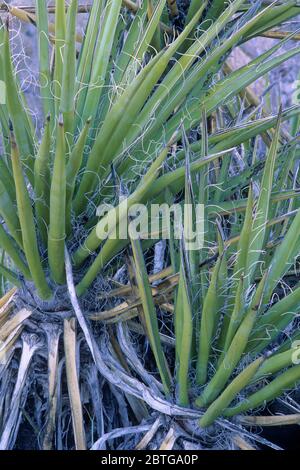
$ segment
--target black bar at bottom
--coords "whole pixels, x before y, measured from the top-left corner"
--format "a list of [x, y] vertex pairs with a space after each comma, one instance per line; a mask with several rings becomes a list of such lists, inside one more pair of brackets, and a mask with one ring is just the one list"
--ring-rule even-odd
[[269, 467], [273, 462], [280, 465], [281, 463], [286, 465], [287, 454], [294, 453], [290, 451], [279, 452], [275, 451], [171, 451], [167, 452], [161, 451], [87, 451], [83, 452], [69, 451], [63, 451], [59, 452], [55, 451], [1, 451], [0, 455], [1, 469], [23, 466], [29, 465], [33, 468], [39, 467], [44, 463], [48, 465], [66, 462], [69, 467], [72, 464], [84, 464], [86, 469], [89, 464], [95, 465], [94, 468], [107, 466], [112, 467], [123, 466], [129, 469], [136, 469], [161, 465], [175, 467], [181, 467], [190, 466], [206, 468], [215, 464], [225, 466], [235, 467], [254, 463], [265, 464]]

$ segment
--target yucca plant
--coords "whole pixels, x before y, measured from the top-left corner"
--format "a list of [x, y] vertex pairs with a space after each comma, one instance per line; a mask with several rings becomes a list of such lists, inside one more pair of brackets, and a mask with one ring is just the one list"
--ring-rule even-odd
[[[172, 22], [177, 13], [176, 2], [103, 0], [92, 1], [83, 39], [76, 31], [78, 0], [55, 0], [55, 22], [51, 24], [45, 0], [36, 0], [35, 10], [28, 11], [9, 6], [6, 13], [36, 25], [38, 33], [41, 101], [45, 123], [40, 137], [36, 131], [16, 73], [10, 46], [9, 20], [0, 25], [0, 78], [6, 85], [6, 103], [0, 106], [2, 142], [0, 165], [0, 232], [2, 289], [8, 289], [0, 301], [0, 449], [23, 447], [22, 434], [29, 428], [34, 437], [32, 447], [45, 449], [126, 448], [186, 448], [190, 446], [245, 448], [261, 444], [278, 447], [247, 428], [256, 425], [299, 423], [299, 415], [256, 417], [255, 409], [293, 389], [300, 379], [300, 366], [295, 364], [296, 319], [300, 304], [296, 259], [300, 251], [300, 228], [297, 136], [300, 108], [298, 104], [272, 115], [266, 109], [259, 118], [256, 98], [247, 87], [299, 52], [298, 46], [281, 53], [280, 47], [294, 36], [288, 34], [269, 50], [235, 71], [226, 62], [232, 50], [256, 36], [266, 34], [300, 12], [297, 2], [192, 1], [182, 20], [181, 31]], [[180, 241], [171, 236], [166, 242], [162, 230], [143, 241], [129, 231], [124, 238], [99, 237], [97, 207], [102, 204], [113, 206], [99, 221], [120, 228], [127, 222], [127, 209], [137, 204], [176, 204], [193, 208], [181, 227], [183, 234]], [[186, 249], [193, 231], [203, 231], [204, 244], [196, 250]], [[195, 216], [198, 204], [203, 208], [200, 228]], [[161, 213], [161, 222], [173, 223], [169, 215]]]

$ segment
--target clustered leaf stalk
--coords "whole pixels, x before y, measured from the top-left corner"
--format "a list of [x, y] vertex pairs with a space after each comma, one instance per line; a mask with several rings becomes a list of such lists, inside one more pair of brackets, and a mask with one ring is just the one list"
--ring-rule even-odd
[[[227, 418], [253, 410], [294, 388], [300, 380], [300, 366], [293, 363], [294, 341], [300, 337], [294, 322], [300, 307], [300, 287], [295, 262], [300, 252], [299, 176], [295, 169], [299, 164], [297, 141], [286, 130], [291, 123], [293, 136], [297, 136], [300, 112], [299, 103], [271, 115], [265, 108], [259, 118], [253, 106], [253, 92], [248, 87], [300, 52], [300, 47], [282, 48], [295, 34], [285, 35], [266, 51], [238, 68], [228, 67], [227, 58], [231, 51], [300, 14], [300, 5], [294, 0], [266, 5], [259, 1], [191, 1], [179, 31], [174, 20], [181, 12], [176, 1], [144, 1], [101, 0], [92, 2], [83, 36], [78, 35], [79, 0], [55, 0], [53, 24], [46, 1], [36, 0], [34, 12], [6, 6], [5, 15], [19, 18], [37, 28], [41, 109], [44, 122], [41, 131], [35, 129], [12, 53], [10, 23], [0, 20], [0, 78], [6, 86], [6, 102], [0, 106], [0, 277], [3, 296], [0, 302], [0, 448], [14, 448], [28, 398], [40, 377], [36, 370], [48, 370], [43, 386], [40, 445], [45, 449], [69, 447], [71, 434], [75, 449], [102, 446], [111, 424], [139, 433], [148, 430], [138, 447], [147, 446], [160, 430], [162, 419], [151, 422], [151, 409], [173, 419], [161, 448], [170, 448], [182, 438], [175, 419], [196, 419], [199, 427], [224, 426]], [[115, 234], [128, 218], [127, 209], [137, 204], [169, 204], [192, 205], [191, 214], [182, 221], [182, 240], [164, 239], [162, 271], [150, 273], [155, 245], [164, 238], [161, 229], [154, 239], [136, 239], [130, 231], [126, 239], [99, 237], [97, 207], [104, 202], [115, 207], [99, 220], [103, 225], [114, 223]], [[194, 229], [200, 230], [195, 219], [197, 204], [203, 204], [203, 246], [189, 252], [188, 241]], [[160, 213], [160, 222], [172, 225], [171, 214]], [[116, 416], [108, 423], [107, 400]], [[147, 424], [133, 429], [130, 424], [146, 419]], [[110, 292], [100, 291], [103, 280], [110, 285]], [[290, 337], [282, 340], [281, 332], [290, 329]], [[66, 430], [67, 415], [73, 423]], [[120, 283], [114, 290], [111, 278]], [[90, 322], [97, 322], [98, 328], [91, 328]], [[248, 417], [239, 417], [245, 424]]]

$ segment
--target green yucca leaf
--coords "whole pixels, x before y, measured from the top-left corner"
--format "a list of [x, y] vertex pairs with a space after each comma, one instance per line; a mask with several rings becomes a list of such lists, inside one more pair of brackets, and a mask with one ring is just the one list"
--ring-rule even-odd
[[35, 207], [37, 222], [40, 233], [44, 246], [47, 246], [48, 235], [47, 231], [49, 223], [50, 186], [50, 170], [51, 148], [51, 120], [49, 115], [46, 121], [46, 123], [42, 140], [35, 160], [34, 169], [34, 175]]
[[[264, 15], [264, 10], [250, 20], [227, 39], [224, 42], [221, 46], [218, 44], [205, 61], [201, 61], [195, 64], [195, 65], [182, 84], [180, 81], [175, 89], [173, 89], [172, 98], [170, 98], [171, 89], [167, 89], [169, 94], [167, 102], [160, 107], [156, 113], [154, 122], [143, 135], [143, 145], [150, 143], [153, 138], [157, 140], [157, 136], [160, 135], [161, 129], [166, 122], [168, 118], [179, 105], [182, 105], [188, 94], [194, 89], [191, 95], [200, 98], [207, 92], [204, 85], [208, 75], [216, 71], [220, 68], [219, 61], [222, 56], [236, 44], [246, 33], [250, 27]], [[179, 127], [179, 121], [182, 120], [182, 116], [179, 112], [176, 123], [172, 129]], [[279, 45], [277, 43], [271, 50], [270, 55], [278, 49]], [[193, 122], [185, 122], [185, 128], [188, 129], [192, 126]], [[166, 130], [171, 126], [172, 120], [168, 124], [164, 126]], [[262, 57], [269, 57], [267, 53]], [[173, 130], [170, 129], [170, 136]], [[230, 18], [230, 15], [225, 18]], [[237, 82], [235, 80], [235, 87]], [[196, 119], [198, 119], [198, 113]], [[165, 92], [166, 90], [161, 90]]]
[[283, 241], [277, 248], [273, 256], [270, 266], [268, 278], [266, 284], [266, 289], [264, 299], [264, 303], [267, 303], [275, 287], [282, 277], [293, 263], [296, 258], [299, 254], [300, 250], [300, 242], [299, 238], [300, 228], [300, 210], [296, 215], [285, 236]]
[[222, 261], [222, 257], [219, 258], [213, 269], [208, 289], [203, 302], [203, 306], [201, 316], [201, 320], [199, 340], [199, 345], [197, 367], [197, 383], [203, 385], [207, 379], [207, 369], [214, 329], [219, 317], [218, 306], [218, 302], [217, 285], [219, 272]]
[[[226, 8], [227, 4], [226, 0], [222, 0], [220, 1], [212, 1], [210, 6], [205, 17], [205, 23], [209, 25], [215, 22], [215, 21]], [[190, 10], [192, 7], [192, 3], [191, 6], [189, 10], [189, 14], [190, 14]]]
[[66, 217], [65, 219], [66, 210], [66, 148], [63, 118], [60, 117], [57, 130], [57, 141], [51, 185], [50, 194], [50, 214], [49, 221], [48, 244], [48, 252], [49, 264], [54, 281], [61, 285], [65, 280], [64, 249], [66, 233]]
[[[108, 224], [111, 216], [113, 217], [113, 223], [118, 222], [115, 226], [117, 235], [120, 229], [118, 221], [122, 222], [122, 218], [127, 217], [127, 210], [132, 205], [139, 202], [143, 202], [148, 187], [151, 187], [163, 162], [167, 156], [169, 149], [168, 145], [160, 154], [150, 167], [144, 178], [144, 184], [141, 182], [136, 191], [126, 200], [121, 202], [116, 212], [112, 210], [105, 218]], [[85, 275], [76, 288], [77, 293], [79, 296], [83, 294], [96, 277], [103, 265], [109, 261], [112, 257], [126, 246], [129, 240], [121, 240], [117, 236], [116, 239], [110, 239], [106, 240], [97, 257], [86, 273]], [[84, 247], [83, 246], [76, 251], [73, 258], [76, 263], [80, 264], [89, 254], [87, 247], [87, 239]], [[97, 234], [97, 226], [91, 233], [89, 237], [89, 248], [94, 249], [100, 244], [101, 240]], [[115, 215], [117, 215], [117, 219], [115, 219]]]
[[[5, 296], [6, 281], [7, 283], [7, 281], [4, 275], [0, 273], [0, 289], [2, 297], [2, 299], [4, 294]], [[1, 257], [3, 261], [5, 254], [5, 253], [6, 252], [2, 252], [2, 256]]]
[[271, 4], [271, 8], [268, 9], [263, 16], [260, 21], [253, 29], [249, 31], [248, 35], [248, 39], [264, 32], [273, 28], [278, 25], [299, 14], [300, 10], [299, 6], [296, 2], [292, 0], [293, 1], [287, 1], [280, 5]]
[[18, 248], [14, 241], [6, 232], [1, 223], [0, 225], [0, 243], [1, 249], [5, 251], [11, 259], [13, 262], [16, 268], [20, 270], [23, 275], [28, 279], [32, 278], [31, 277], [28, 268], [23, 260], [22, 260], [20, 255], [18, 251]]
[[33, 182], [33, 166], [34, 162], [33, 158], [34, 150], [34, 135], [32, 125], [23, 105], [23, 99], [20, 99], [20, 91], [15, 80], [12, 67], [8, 32], [5, 28], [4, 35], [3, 60], [4, 70], [4, 75], [6, 86], [7, 105], [11, 121], [15, 130], [15, 135], [16, 141], [21, 153], [22, 161], [25, 165], [26, 173], [30, 182]]
[[[152, 185], [158, 173], [161, 169], [161, 167], [169, 152], [169, 144], [162, 151], [150, 167], [135, 191], [127, 198], [121, 201], [118, 207], [111, 210], [101, 222], [102, 226], [115, 227], [122, 223], [122, 222], [127, 216], [128, 210], [133, 204], [142, 203], [149, 187]], [[79, 265], [88, 257], [90, 253], [96, 249], [101, 243], [103, 239], [99, 237], [97, 226], [96, 226], [87, 238], [83, 246], [76, 251], [73, 257], [75, 263]]]
[[[264, 75], [271, 70], [282, 63], [300, 52], [300, 48], [296, 47], [274, 58], [263, 62], [256, 59], [250, 63], [234, 72], [223, 80], [219, 81], [212, 90], [202, 101], [201, 105], [207, 112], [208, 117], [220, 104], [224, 104], [227, 102], [241, 90], [260, 77]], [[180, 122], [183, 121], [186, 130], [189, 129], [195, 125], [199, 119], [199, 108], [192, 98], [190, 102], [186, 102], [189, 107], [189, 112], [188, 116], [182, 110], [169, 120], [167, 129], [170, 134], [178, 127]], [[267, 51], [270, 55], [275, 51]], [[159, 117], [156, 121], [156, 126], [159, 121]]]
[[78, 4], [78, 0], [72, 0], [72, 1], [68, 10], [67, 19], [67, 27], [63, 61], [64, 61], [62, 80], [62, 86], [60, 107], [60, 111], [63, 115], [65, 131], [69, 145], [72, 143], [72, 138], [74, 126], [75, 100], [76, 55], [76, 23]]
[[[209, 224], [207, 209], [207, 204], [209, 196], [209, 172], [207, 167], [200, 169], [199, 182], [198, 203], [203, 205], [204, 215], [202, 223], [203, 225], [204, 238], [203, 241], [203, 249], [199, 253], [199, 263], [203, 262], [209, 255], [208, 250], [208, 244], [210, 235]], [[208, 132], [207, 119], [205, 109], [202, 114], [202, 126], [201, 157], [209, 154], [208, 146], [209, 138]], [[201, 293], [201, 298], [204, 299], [207, 291], [206, 276], [206, 272], [204, 272], [204, 269], [200, 269]], [[220, 159], [216, 161], [222, 161]]]
[[86, 123], [81, 132], [73, 148], [68, 160], [66, 170], [66, 226], [67, 234], [70, 234], [71, 230], [71, 216], [73, 196], [75, 191], [76, 179], [79, 171], [81, 167], [84, 153], [84, 149], [87, 141], [88, 133], [90, 128], [91, 120], [89, 119]]
[[[148, 121], [153, 111], [164, 98], [169, 95], [172, 89], [188, 69], [198, 55], [204, 50], [206, 45], [214, 38], [228, 20], [229, 13], [220, 19], [217, 31], [213, 27], [212, 29], [201, 42], [193, 42], [193, 44], [188, 50], [186, 54], [179, 58], [178, 60], [155, 91], [155, 92], [148, 101], [139, 116], [139, 122], [141, 125]], [[196, 24], [204, 9], [205, 5], [204, 3], [202, 6], [187, 26], [190, 30], [192, 25]], [[135, 130], [133, 127], [133, 133]]]
[[300, 305], [300, 286], [292, 292], [284, 297], [276, 303], [263, 315], [258, 320], [255, 329], [250, 337], [248, 349], [252, 351], [259, 352], [265, 348], [269, 344], [280, 334], [295, 317]]
[[[236, 260], [234, 266], [233, 281], [235, 282], [240, 276], [247, 272], [247, 276], [248, 274], [247, 269], [248, 259], [249, 245], [251, 236], [251, 232], [253, 219], [253, 188], [251, 183], [249, 187], [248, 198], [244, 222], [242, 229], [237, 249], [237, 255]], [[235, 290], [236, 283], [233, 287], [233, 295]]]
[[[9, 154], [10, 149], [9, 144], [9, 130], [8, 113], [6, 105], [1, 105], [0, 110], [0, 124], [1, 126], [0, 131], [2, 135], [3, 145], [6, 154]], [[0, 65], [1, 63], [1, 53], [0, 55]], [[2, 65], [1, 68], [2, 70]]]
[[[104, 244], [100, 251], [95, 260], [79, 283], [77, 284], [76, 288], [76, 292], [79, 297], [84, 294], [95, 279], [99, 273], [107, 264], [110, 260], [124, 249], [128, 244], [128, 240], [121, 240], [117, 239], [108, 239]], [[118, 234], [119, 227], [120, 226], [116, 226], [116, 231]]]
[[[147, 199], [150, 200], [164, 193], [166, 188], [175, 195], [183, 189], [185, 181], [185, 167], [183, 166], [170, 172], [166, 173], [153, 182], [147, 193]], [[210, 163], [231, 154], [234, 149], [230, 147], [230, 149], [196, 160], [190, 166], [190, 170], [191, 174], [196, 173], [201, 169], [205, 167]], [[218, 206], [210, 206], [210, 212], [215, 217], [219, 210], [220, 214], [223, 209], [229, 213], [234, 210], [234, 203], [223, 203]], [[246, 203], [242, 200], [237, 205], [237, 210], [243, 211]], [[297, 192], [290, 192], [290, 191], [285, 194], [285, 198], [297, 197]], [[93, 220], [92, 226], [96, 225], [96, 220]]]
[[0, 264], [0, 274], [9, 282], [13, 285], [19, 288], [21, 288], [21, 283], [17, 275], [11, 270], [5, 266], [1, 263]]
[[293, 334], [282, 343], [281, 344], [276, 351], [277, 354], [281, 354], [281, 353], [285, 352], [290, 349], [293, 349], [293, 351], [297, 350], [298, 353], [298, 347], [299, 343], [298, 342], [300, 338], [300, 333], [297, 329]]
[[91, 115], [93, 120], [96, 114], [97, 106], [101, 96], [106, 76], [107, 69], [113, 43], [114, 37], [118, 22], [119, 13], [121, 8], [122, 0], [112, 0], [106, 3], [105, 20], [96, 45], [96, 52], [92, 68], [90, 81], [82, 114], [82, 119], [84, 123]]
[[120, 114], [124, 115], [124, 109], [127, 109], [130, 101], [136, 93], [139, 87], [154, 64], [158, 61], [159, 55], [157, 56], [144, 68], [131, 85], [125, 91], [112, 108], [109, 115], [112, 119], [106, 119], [104, 124], [91, 152], [87, 164], [87, 171], [83, 176], [73, 204], [74, 208], [76, 214], [80, 214], [86, 205], [86, 196], [93, 188], [95, 184], [96, 176], [99, 165], [99, 152], [107, 145], [113, 129], [117, 124], [120, 119]]
[[241, 322], [243, 317], [244, 307], [244, 280], [243, 275], [240, 275], [240, 279], [238, 283], [238, 286], [235, 291], [235, 300], [233, 309], [230, 316], [229, 321], [228, 328], [225, 329], [224, 323], [222, 328], [226, 330], [225, 331], [226, 335], [223, 348], [222, 349], [222, 353], [219, 359], [223, 358], [228, 349], [239, 326]]
[[[218, 299], [217, 310], [219, 313], [219, 318], [223, 315], [222, 322], [222, 334], [218, 335], [218, 340], [216, 346], [219, 350], [219, 344], [224, 341], [222, 336], [225, 332], [227, 326], [228, 318], [226, 312], [228, 308], [229, 282], [229, 267], [228, 263], [230, 260], [228, 254], [228, 246], [230, 249], [230, 245], [227, 244], [225, 234], [222, 226], [219, 220], [217, 218], [214, 223], [216, 227], [215, 231], [211, 229], [209, 230], [210, 240], [211, 244], [216, 244], [216, 249], [218, 254], [222, 259], [218, 276], [217, 283], [217, 297]], [[215, 339], [218, 327], [220, 322], [216, 321], [214, 327], [213, 338]], [[214, 231], [218, 232], [216, 238], [215, 236]]]
[[[105, 264], [128, 244], [127, 240], [117, 240], [108, 239], [105, 243], [96, 259], [88, 270], [84, 277], [77, 286], [77, 294], [82, 295], [94, 280], [99, 272]], [[149, 187], [149, 191], [147, 192], [147, 188], [140, 187], [141, 192], [145, 193], [142, 197], [146, 199], [151, 198], [160, 193], [166, 185], [163, 181], [161, 190], [156, 189], [153, 195], [153, 189], [158, 181], [164, 177], [160, 177], [156, 182], [152, 181], [148, 181]], [[85, 244], [76, 251], [73, 257], [74, 261], [78, 265], [83, 262], [90, 253], [90, 251], [87, 247], [87, 239]], [[89, 245], [90, 249], [95, 249], [100, 243], [96, 228], [91, 233], [89, 237]], [[208, 163], [212, 159], [208, 158], [209, 159], [203, 159], [196, 164], [200, 167]], [[117, 224], [116, 231], [118, 234], [119, 227]], [[139, 202], [143, 202], [142, 198], [138, 198]], [[185, 170], [183, 167], [183, 181]], [[132, 194], [131, 201], [134, 200]], [[117, 215], [118, 215], [120, 211], [116, 211]], [[191, 165], [191, 170], [193, 169], [193, 165]], [[125, 207], [125, 203], [121, 206]], [[166, 177], [170, 175], [167, 173]], [[138, 202], [136, 198], [135, 203]], [[136, 196], [140, 192], [137, 192]]]
[[10, 169], [4, 160], [4, 159], [1, 155], [0, 158], [0, 178], [2, 183], [5, 187], [9, 197], [12, 202], [16, 200], [15, 187], [13, 177]]
[[11, 236], [13, 237], [18, 244], [21, 249], [23, 247], [22, 242], [22, 235], [18, 218], [16, 214], [13, 202], [10, 198], [5, 186], [0, 179], [0, 213], [2, 217], [6, 224]]
[[53, 115], [54, 108], [53, 107], [53, 98], [51, 90], [51, 76], [49, 64], [49, 42], [48, 19], [47, 6], [44, 0], [36, 0], [37, 23], [38, 33], [39, 57], [40, 81], [40, 87], [44, 112], [44, 116]]
[[266, 377], [271, 376], [280, 371], [292, 365], [293, 365], [293, 358], [295, 353], [296, 355], [298, 351], [300, 352], [299, 346], [298, 348], [293, 348], [283, 352], [277, 353], [266, 359], [254, 376], [252, 381], [256, 381]]
[[66, 23], [65, 4], [65, 0], [56, 0], [55, 7], [56, 5], [55, 12], [55, 58], [54, 81], [54, 89], [55, 107], [56, 117], [58, 115], [60, 104], [62, 89], [63, 72], [64, 68], [63, 64], [65, 43], [66, 35]]
[[234, 379], [232, 381], [216, 400], [210, 405], [199, 422], [201, 427], [206, 427], [213, 423], [215, 419], [219, 417], [222, 413], [225, 408], [231, 403], [239, 392], [248, 385], [256, 372], [263, 362], [264, 358], [259, 358], [249, 365]]
[[159, 330], [155, 308], [151, 291], [140, 241], [135, 239], [135, 237], [129, 231], [129, 235], [131, 240], [131, 245], [133, 253], [135, 265], [135, 276], [139, 292], [142, 302], [145, 323], [147, 328], [147, 333], [161, 378], [164, 388], [165, 393], [168, 395], [170, 392], [171, 382], [171, 378], [167, 363], [165, 358], [159, 336]]
[[[156, 19], [152, 17], [151, 21], [146, 26], [147, 8], [147, 1], [143, 1], [134, 18], [131, 24], [123, 47], [116, 61], [116, 68], [114, 72], [114, 81], [116, 85], [123, 83], [130, 83], [129, 77], [131, 77], [132, 72], [136, 70], [138, 65], [133, 61], [137, 56], [138, 52], [141, 48], [141, 43], [144, 43], [144, 52], [138, 55], [142, 58], [145, 51], [149, 44], [149, 40], [145, 40], [145, 34], [148, 34], [151, 41], [152, 36], [149, 30]], [[161, 1], [157, 6], [157, 8], [161, 5]]]
[[101, 16], [104, 6], [104, 0], [98, 0], [97, 2], [93, 2], [84, 38], [83, 44], [78, 61], [77, 74], [77, 81], [75, 84], [76, 108], [77, 115], [76, 118], [76, 129], [80, 126], [81, 116], [82, 116], [88, 87], [85, 85], [89, 83], [96, 42], [99, 30], [98, 31]]
[[[128, 243], [127, 241], [113, 240], [109, 240], [106, 242], [105, 255], [104, 257], [103, 248], [100, 253], [80, 283], [78, 284], [77, 288], [78, 295], [82, 295], [86, 289], [96, 277], [100, 269]], [[153, 197], [162, 192], [164, 187], [171, 181], [178, 176], [182, 177], [182, 184], [178, 186], [175, 192], [178, 192], [183, 185], [185, 169], [182, 168], [161, 177], [155, 182], [152, 185], [148, 193], [144, 194], [144, 198]], [[86, 243], [75, 252], [74, 257], [74, 261], [79, 264], [83, 262], [90, 253], [90, 250], [94, 250], [99, 245], [101, 241], [97, 235], [96, 227], [91, 233], [89, 237], [88, 248]], [[247, 200], [243, 201], [226, 204], [208, 207], [208, 213], [215, 217], [217, 213], [229, 213], [238, 210], [244, 210], [247, 205]], [[199, 160], [195, 165], [191, 164], [191, 171], [206, 164], [211, 161], [211, 157]], [[276, 201], [284, 196], [281, 194], [279, 195], [274, 195], [272, 199]], [[289, 192], [286, 196], [287, 198], [298, 194]], [[110, 257], [108, 246], [112, 244], [111, 255]], [[216, 158], [215, 155], [212, 159]]]
[[[200, 42], [194, 41], [186, 53], [175, 64], [145, 106], [139, 116], [138, 119], [139, 126], [143, 126], [149, 121], [149, 117], [153, 114], [153, 110], [168, 96], [169, 96], [174, 86], [180, 79], [193, 62], [195, 57], [199, 55], [212, 40], [216, 37], [218, 33], [226, 24], [238, 7], [242, 2], [240, 0], [236, 0], [228, 6], [227, 10], [222, 14], [217, 23], [213, 25], [207, 32]], [[157, 117], [158, 121], [155, 121], [155, 129], [165, 122], [169, 114], [175, 109], [178, 102], [179, 94], [175, 92], [176, 104], [171, 100], [172, 107], [167, 115], [165, 111], [161, 120], [158, 113]], [[203, 11], [205, 4], [200, 9], [197, 14], [186, 27], [190, 31], [191, 27], [193, 28]], [[129, 137], [131, 141], [135, 137], [137, 132], [134, 126]], [[184, 87], [180, 82], [181, 94]], [[188, 80], [188, 85], [190, 85], [191, 80]], [[176, 127], [179, 127], [179, 123]]]
[[[174, 170], [163, 175], [154, 182], [149, 192], [149, 197], [154, 197], [158, 195], [167, 187], [175, 194], [179, 192], [184, 187], [185, 177], [185, 168], [184, 166]], [[190, 173], [195, 173], [210, 163], [216, 160], [225, 156], [228, 156], [233, 152], [233, 147], [222, 152], [216, 154], [201, 158], [191, 163], [190, 168]]]
[[[229, 277], [227, 254], [227, 247], [225, 244], [225, 235], [222, 227], [218, 220], [216, 221], [217, 231], [217, 237], [218, 251], [219, 255], [222, 259], [221, 263], [217, 282], [218, 292], [218, 310], [220, 313], [223, 312], [226, 307], [227, 302], [228, 290], [228, 275]], [[218, 324], [216, 322], [214, 335]]]
[[[201, 233], [201, 224], [202, 220], [197, 220], [196, 205], [193, 189], [193, 182], [190, 167], [190, 161], [191, 157], [190, 152], [190, 147], [188, 139], [184, 129], [182, 129], [183, 145], [186, 156], [185, 157], [185, 183], [184, 212], [183, 235], [187, 244], [195, 244], [195, 234]], [[199, 261], [198, 260], [198, 249], [188, 249], [187, 256], [191, 279], [192, 284], [195, 283], [198, 272]], [[193, 286], [191, 291], [194, 291]]]
[[199, 9], [203, 7], [203, 5], [204, 3], [206, 7], [206, 2], [203, 2], [203, 0], [191, 0], [188, 11], [185, 21], [187, 23], [189, 23], [194, 16], [199, 10]]
[[248, 245], [247, 268], [247, 275], [246, 280], [248, 287], [252, 281], [252, 278], [258, 263], [261, 257], [261, 253], [265, 240], [266, 227], [269, 216], [270, 199], [273, 185], [273, 181], [275, 166], [275, 160], [277, 155], [277, 151], [279, 143], [280, 127], [281, 120], [280, 117], [281, 113], [279, 113], [275, 134], [264, 166], [264, 171], [261, 183], [260, 192], [256, 207], [252, 228]]
[[[253, 60], [248, 64], [234, 71], [229, 75], [218, 83], [215, 89], [209, 93], [203, 104], [208, 112], [216, 108], [216, 106], [224, 100], [228, 100], [249, 84], [265, 74], [270, 70], [279, 65], [290, 57], [291, 57], [299, 53], [300, 48], [296, 47], [285, 53], [281, 54], [276, 57], [270, 59], [273, 53], [279, 49], [279, 43], [272, 47], [265, 53]], [[239, 80], [238, 86], [237, 88], [235, 80]]]
[[[105, 118], [115, 99], [115, 95], [120, 95], [123, 91], [127, 84], [118, 84], [114, 82], [115, 68], [114, 62], [110, 59], [108, 63], [105, 79], [105, 83], [102, 87], [101, 95], [98, 110], [95, 119], [96, 126], [90, 135], [90, 143], [93, 143], [101, 127], [99, 123], [104, 121]], [[117, 25], [112, 46], [111, 53], [111, 58], [117, 56], [119, 51], [121, 38], [126, 37], [126, 22], [122, 21], [122, 17], [120, 13], [120, 20]], [[104, 14], [104, 21], [106, 21], [106, 17]]]
[[[146, 99], [165, 70], [170, 60], [176, 51], [188, 35], [191, 29], [196, 22], [197, 18], [188, 25], [174, 42], [164, 51], [153, 58], [126, 89], [111, 109], [97, 137], [96, 141], [90, 154], [87, 166], [87, 170], [82, 179], [80, 187], [75, 200], [75, 210], [78, 215], [81, 212], [86, 204], [86, 196], [95, 186], [97, 172], [100, 176], [106, 173], [106, 169], [112, 160], [134, 122]], [[99, 153], [101, 150], [101, 157], [99, 160]], [[124, 109], [126, 109], [126, 113], [124, 115]]]
[[257, 316], [257, 312], [261, 303], [266, 279], [266, 273], [256, 290], [255, 294], [250, 307], [238, 329], [222, 361], [211, 380], [209, 381], [201, 395], [195, 402], [196, 406], [202, 407], [212, 402], [218, 395], [221, 392], [239, 361], [246, 348], [249, 337], [254, 325]]
[[[250, 139], [267, 131], [274, 127], [277, 120], [277, 116], [271, 116], [243, 123], [236, 126], [229, 127], [228, 129], [222, 129], [208, 137], [209, 147], [210, 151], [222, 151], [226, 148], [234, 147], [246, 142]], [[226, 187], [230, 189], [234, 188], [236, 185], [235, 181], [245, 180], [249, 181], [249, 172], [258, 173], [263, 166], [261, 162], [257, 162], [249, 168], [248, 167], [238, 175], [231, 178], [227, 181]], [[298, 106], [294, 106], [283, 111], [281, 116], [282, 122], [288, 119], [298, 116], [300, 109]], [[202, 148], [202, 141], [200, 140], [191, 144], [191, 149], [196, 155]], [[178, 151], [178, 157], [179, 159], [183, 158], [183, 151]], [[279, 149], [279, 154], [276, 161], [281, 163], [280, 154], [281, 149]], [[286, 159], [286, 155], [284, 153], [284, 159]]]
[[[169, 220], [170, 226], [170, 239], [169, 241], [170, 259], [173, 272], [178, 272], [180, 268], [180, 253], [178, 250], [178, 242], [175, 238], [174, 231], [174, 218], [171, 217], [171, 220]], [[173, 205], [174, 201], [174, 197], [172, 193], [170, 192], [168, 188], [167, 187], [164, 193], [164, 199], [167, 205], [168, 204], [170, 208]]]
[[49, 298], [51, 295], [51, 291], [46, 281], [45, 275], [42, 268], [37, 242], [33, 213], [30, 199], [24, 177], [18, 149], [14, 139], [14, 135], [11, 135], [11, 145], [12, 151], [11, 155], [13, 171], [16, 188], [16, 192], [18, 213], [22, 235], [24, 251], [31, 275], [39, 294], [42, 299]]
[[[161, 16], [167, 0], [159, 0], [153, 10], [153, 7], [149, 1], [143, 2], [145, 6], [147, 6], [149, 18], [142, 37], [139, 39], [137, 48], [135, 49], [132, 57], [130, 57], [130, 61], [127, 66], [128, 68], [132, 67], [131, 76], [134, 77], [132, 73], [137, 66], [143, 58], [143, 57], [155, 35], [158, 28]], [[159, 51], [160, 47], [156, 50]], [[151, 14], [149, 10], [152, 10]], [[128, 77], [130, 79], [130, 73]]]
[[[243, 212], [246, 210], [248, 201], [245, 197], [245, 199], [241, 199], [234, 201], [226, 201], [221, 203], [215, 204], [210, 204], [207, 209], [210, 218], [215, 218], [217, 214], [223, 215], [227, 215], [232, 213]], [[299, 192], [296, 190], [291, 191], [272, 192], [271, 196], [271, 204], [277, 203], [278, 201], [282, 201], [300, 197], [299, 196]]]
[[[159, 23], [155, 30], [151, 41], [149, 44], [156, 52], [160, 51], [162, 48], [162, 39], [161, 28], [160, 23]], [[154, 13], [154, 5], [152, 0], [147, 0], [147, 10], [148, 22], [152, 20], [151, 19]]]
[[189, 397], [188, 393], [189, 389], [189, 373], [193, 334], [193, 318], [191, 296], [189, 286], [189, 278], [186, 255], [184, 243], [181, 248], [179, 281], [176, 304], [175, 311], [175, 321], [174, 319], [176, 341], [177, 369], [178, 393], [178, 399], [181, 406], [188, 406], [189, 402]]
[[300, 366], [298, 365], [292, 367], [278, 376], [267, 385], [253, 394], [248, 397], [246, 397], [242, 403], [232, 408], [225, 410], [224, 415], [227, 416], [233, 416], [235, 415], [257, 407], [264, 403], [274, 399], [281, 394], [285, 389], [292, 388], [299, 382], [300, 378]]

